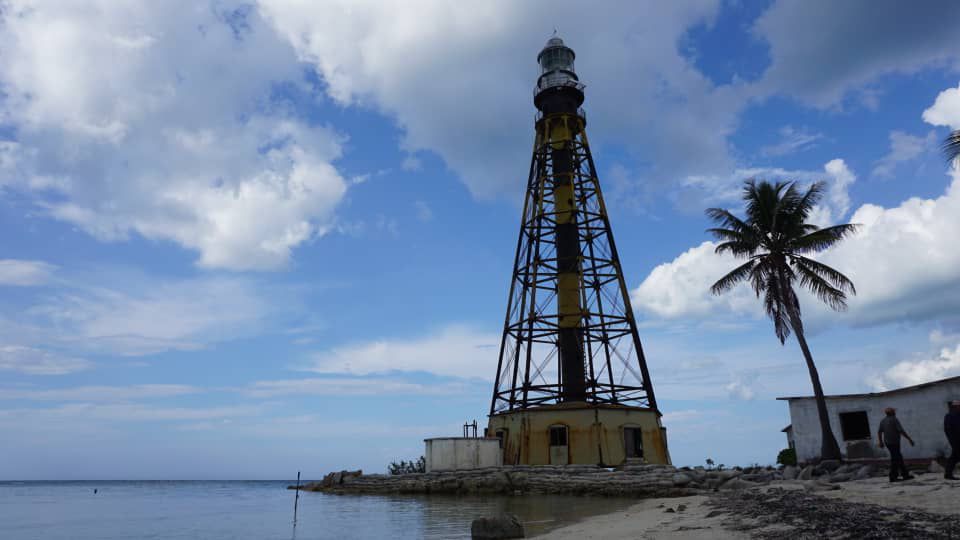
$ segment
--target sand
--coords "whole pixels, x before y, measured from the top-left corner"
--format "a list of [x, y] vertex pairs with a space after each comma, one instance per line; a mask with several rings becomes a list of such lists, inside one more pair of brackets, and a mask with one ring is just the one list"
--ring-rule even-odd
[[[810, 511], [810, 501], [822, 501], [823, 509], [801, 517], [809, 535], [811, 530], [842, 532], [845, 526], [854, 527], [854, 522], [844, 523], [845, 517], [856, 518], [861, 526], [872, 527], [874, 521], [898, 523], [905, 520], [915, 523], [933, 519], [960, 515], [960, 481], [947, 481], [938, 474], [929, 473], [916, 476], [914, 480], [891, 483], [884, 477], [834, 484], [838, 489], [831, 491], [810, 491], [811, 485], [796, 481], [776, 482], [744, 492], [719, 492], [711, 495], [643, 500], [625, 510], [590, 518], [536, 537], [547, 539], [721, 539], [738, 539], [759, 537], [792, 537], [793, 527], [788, 522], [793, 513], [792, 507], [788, 508], [785, 517], [781, 506], [779, 515], [771, 508], [770, 519], [765, 518], [760, 501], [797, 500], [783, 495], [791, 493], [808, 498], [800, 504]], [[930, 538], [946, 537], [942, 523], [939, 529], [933, 524], [930, 528]], [[819, 520], [823, 522], [814, 524], [824, 529], [811, 528], [810, 524]], [[737, 498], [742, 504], [729, 504]]]
[[[565, 539], [591, 539], [595, 540], [635, 538], [650, 539], [683, 538], [695, 540], [716, 539], [721, 540], [750, 538], [744, 533], [727, 530], [722, 526], [724, 514], [710, 516], [714, 509], [706, 505], [707, 495], [664, 499], [650, 499], [644, 500], [626, 510], [605, 515], [591, 517], [581, 522], [558, 529], [536, 538], [564, 540]], [[668, 507], [675, 512], [667, 512]]]

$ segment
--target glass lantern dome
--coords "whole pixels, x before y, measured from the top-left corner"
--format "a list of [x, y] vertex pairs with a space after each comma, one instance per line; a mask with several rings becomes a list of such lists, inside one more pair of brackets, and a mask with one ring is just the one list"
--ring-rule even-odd
[[574, 67], [575, 55], [573, 50], [565, 45], [561, 38], [554, 36], [548, 40], [546, 44], [537, 57], [541, 73], [535, 89], [535, 93], [554, 87], [571, 86], [580, 89], [584, 86], [579, 83]]

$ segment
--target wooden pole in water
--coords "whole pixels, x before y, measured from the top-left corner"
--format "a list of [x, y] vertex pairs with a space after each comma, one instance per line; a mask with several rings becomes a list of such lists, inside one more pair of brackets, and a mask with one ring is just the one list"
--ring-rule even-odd
[[300, 479], [301, 473], [298, 471], [295, 497], [294, 514], [293, 523], [295, 527], [297, 518], [297, 510], [299, 494], [300, 483]]

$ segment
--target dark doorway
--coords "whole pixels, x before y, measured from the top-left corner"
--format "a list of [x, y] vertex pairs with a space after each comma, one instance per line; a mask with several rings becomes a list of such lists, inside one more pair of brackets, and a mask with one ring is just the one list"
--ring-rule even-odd
[[624, 434], [625, 454], [626, 458], [642, 458], [643, 456], [642, 429], [634, 427], [624, 427]]

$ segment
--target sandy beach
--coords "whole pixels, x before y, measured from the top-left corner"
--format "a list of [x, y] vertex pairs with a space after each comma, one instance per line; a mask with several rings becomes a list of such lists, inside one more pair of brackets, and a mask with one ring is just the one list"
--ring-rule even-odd
[[922, 538], [957, 538], [960, 534], [956, 518], [960, 513], [960, 482], [945, 481], [940, 474], [920, 474], [913, 480], [891, 484], [885, 477], [827, 485], [816, 481], [783, 481], [756, 488], [688, 497], [646, 499], [625, 510], [601, 516], [595, 516], [578, 523], [552, 531], [536, 538], [563, 539], [614, 539], [631, 538], [654, 539], [675, 538], [708, 539], [775, 538], [786, 536], [794, 538], [876, 538], [899, 537]]

